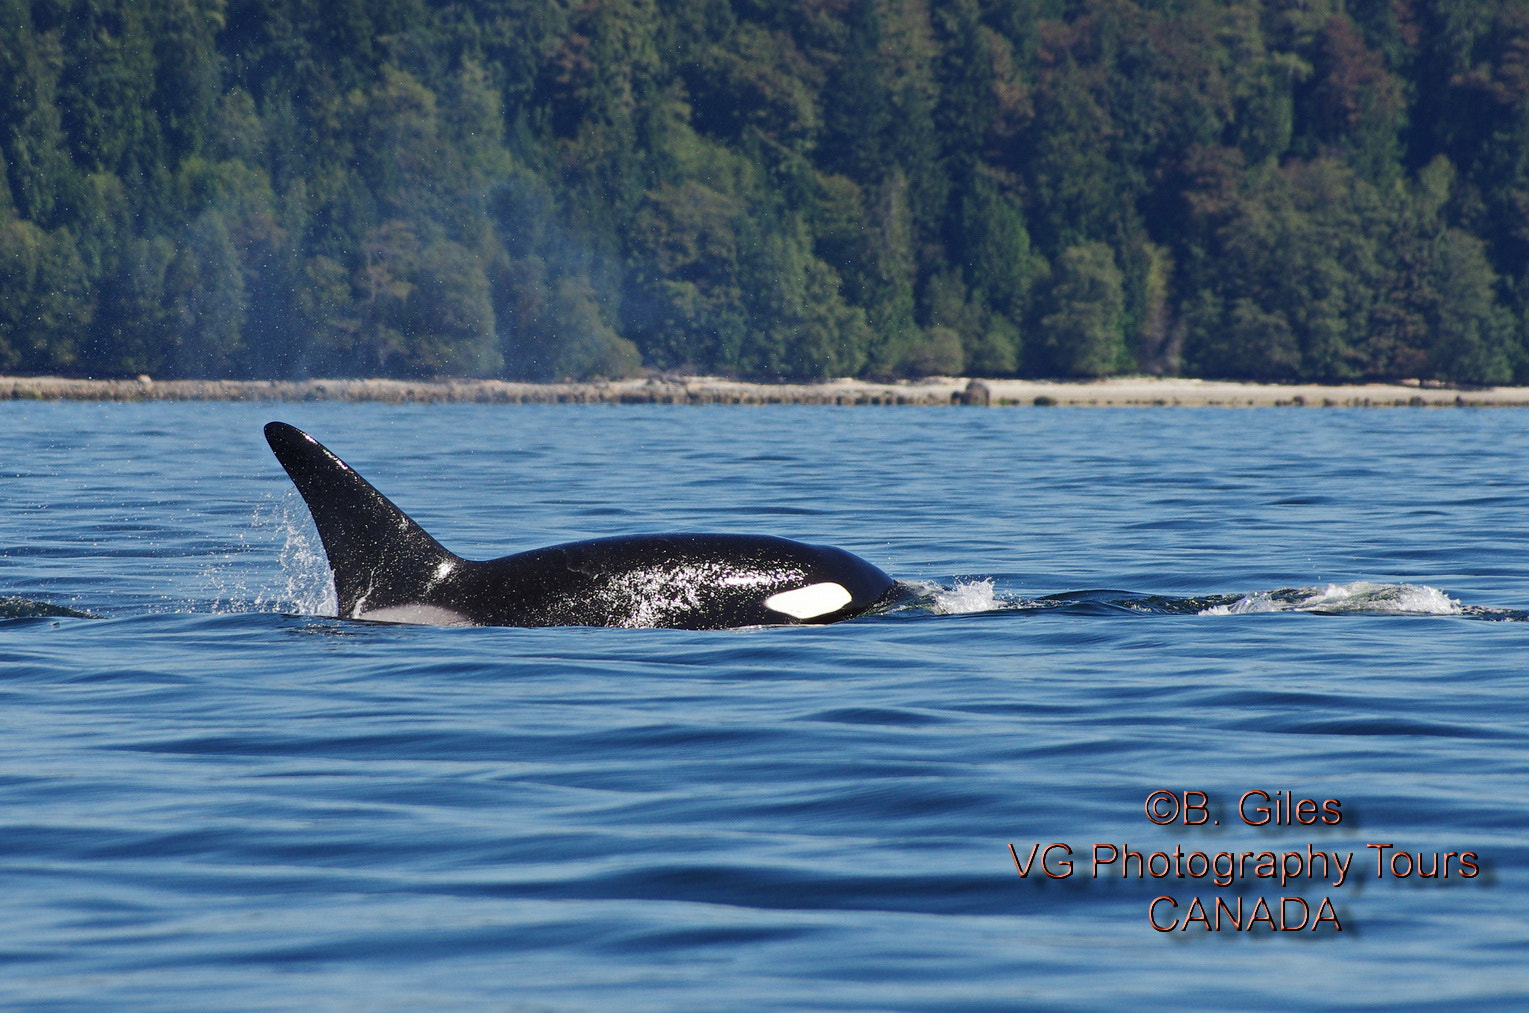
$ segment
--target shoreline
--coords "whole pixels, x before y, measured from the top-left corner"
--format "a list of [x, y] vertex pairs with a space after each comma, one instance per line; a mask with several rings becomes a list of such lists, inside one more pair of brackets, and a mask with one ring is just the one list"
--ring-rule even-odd
[[923, 380], [882, 383], [845, 379], [809, 384], [743, 382], [712, 377], [674, 377], [569, 383], [539, 383], [490, 380], [448, 380], [430, 381], [317, 379], [304, 381], [154, 380], [149, 378], [102, 380], [49, 377], [0, 377], [0, 400], [360, 402], [523, 404], [573, 403], [668, 404], [989, 405], [1251, 407], [1529, 407], [1529, 387], [1455, 388], [1410, 382], [1342, 385], [1252, 383], [1174, 378], [1132, 377], [1072, 382], [936, 377]]

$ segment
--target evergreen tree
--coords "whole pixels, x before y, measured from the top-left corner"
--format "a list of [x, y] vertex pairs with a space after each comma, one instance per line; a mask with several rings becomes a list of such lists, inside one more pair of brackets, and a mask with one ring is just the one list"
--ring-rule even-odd
[[1110, 247], [1098, 242], [1069, 246], [1059, 257], [1049, 296], [1050, 311], [1041, 321], [1042, 340], [1037, 350], [1042, 357], [1039, 365], [1042, 372], [1068, 377], [1098, 377], [1123, 371], [1130, 365], [1124, 337], [1124, 301], [1122, 276]]
[[176, 339], [165, 366], [170, 375], [213, 378], [239, 374], [239, 358], [245, 350], [241, 334], [245, 309], [245, 294], [243, 278], [238, 258], [221, 215], [210, 208], [193, 221], [177, 254], [166, 268], [165, 287], [171, 310]]
[[75, 367], [78, 336], [89, 323], [93, 307], [88, 300], [88, 284], [83, 263], [67, 230], [48, 232], [25, 220], [0, 220], [0, 368], [49, 373]]

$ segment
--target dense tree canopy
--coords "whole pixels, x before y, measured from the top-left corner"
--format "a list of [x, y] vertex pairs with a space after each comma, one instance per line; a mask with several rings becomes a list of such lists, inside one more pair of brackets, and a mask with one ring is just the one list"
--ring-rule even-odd
[[94, 375], [301, 377], [307, 375], [594, 377], [657, 369], [800, 378], [961, 373], [1090, 377], [1132, 371], [1275, 380], [1421, 377], [1471, 383], [1529, 382], [1529, 5], [1512, 0], [536, 0], [0, 0], [0, 370]]

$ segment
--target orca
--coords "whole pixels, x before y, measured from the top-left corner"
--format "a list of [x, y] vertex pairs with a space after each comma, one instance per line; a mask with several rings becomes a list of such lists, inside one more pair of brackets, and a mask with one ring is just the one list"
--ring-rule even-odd
[[341, 618], [432, 625], [540, 627], [585, 626], [709, 629], [836, 622], [858, 616], [890, 600], [897, 584], [879, 568], [841, 549], [763, 535], [682, 533], [607, 537], [540, 548], [486, 561], [469, 560], [450, 552], [368, 482], [314, 438], [287, 423], [271, 422], [263, 429], [269, 445], [308, 506], [328, 558]]

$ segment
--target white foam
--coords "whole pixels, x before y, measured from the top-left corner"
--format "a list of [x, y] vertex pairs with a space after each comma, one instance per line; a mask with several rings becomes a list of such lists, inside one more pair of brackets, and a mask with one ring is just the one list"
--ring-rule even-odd
[[1440, 590], [1426, 585], [1400, 584], [1383, 584], [1365, 581], [1351, 583], [1253, 593], [1229, 603], [1214, 606], [1201, 611], [1201, 615], [1225, 615], [1285, 611], [1340, 613], [1430, 615], [1457, 615], [1463, 612], [1461, 604]]
[[957, 581], [953, 587], [945, 588], [937, 585], [931, 589], [933, 601], [930, 610], [933, 614], [946, 615], [977, 613], [997, 610], [1007, 607], [1011, 604], [999, 596], [992, 578], [967, 582]]
[[1265, 592], [1256, 592], [1244, 596], [1232, 602], [1220, 604], [1203, 609], [1197, 614], [1206, 616], [1243, 614], [1278, 611], [1288, 608], [1285, 604], [1275, 601]]

